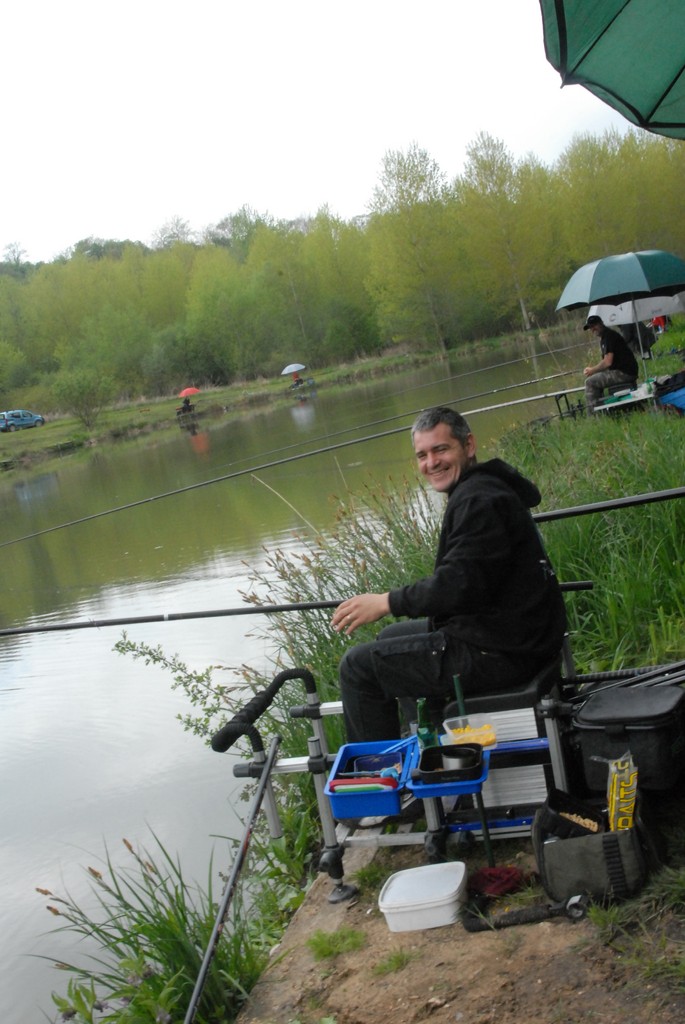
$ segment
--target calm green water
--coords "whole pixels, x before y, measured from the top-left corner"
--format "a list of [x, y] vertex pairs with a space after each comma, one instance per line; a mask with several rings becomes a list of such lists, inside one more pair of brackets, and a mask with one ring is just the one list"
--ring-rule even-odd
[[[207, 432], [192, 438], [182, 431], [171, 441], [136, 451], [94, 451], [88, 461], [65, 459], [41, 475], [0, 479], [0, 544], [69, 523], [73, 525], [2, 548], [3, 572], [0, 625], [92, 620], [239, 607], [248, 584], [249, 566], [262, 565], [268, 549], [297, 547], [312, 526], [324, 531], [333, 520], [337, 499], [371, 481], [412, 473], [408, 428], [418, 409], [448, 401], [467, 411], [579, 385], [579, 375], [505, 391], [510, 385], [584, 365], [579, 351], [533, 356], [524, 361], [513, 351], [457, 367], [441, 361], [419, 373], [397, 375], [334, 397], [321, 390], [314, 401], [253, 415], [238, 423], [213, 422]], [[211, 849], [218, 869], [230, 863], [226, 843], [217, 837], [242, 833], [234, 796], [243, 785], [232, 776], [233, 755], [218, 756], [182, 730], [175, 716], [186, 709], [183, 696], [172, 691], [166, 674], [116, 655], [112, 649], [123, 629], [110, 627], [5, 638], [0, 644], [2, 723], [0, 813], [0, 889], [5, 925], [0, 940], [1, 987], [17, 1021], [36, 1019], [38, 1007], [51, 1012], [50, 991], [66, 991], [66, 979], [30, 953], [65, 959], [78, 955], [63, 936], [40, 937], [55, 924], [35, 886], [87, 896], [86, 865], [100, 868], [106, 845], [117, 865], [128, 863], [122, 839], [154, 849], [150, 829], [181, 860], [185, 873], [204, 882]], [[190, 666], [266, 664], [268, 650], [250, 635], [251, 616], [130, 626], [127, 634], [181, 656]], [[497, 438], [515, 422], [525, 422], [557, 410], [552, 399], [471, 415], [482, 458], [495, 453]], [[283, 459], [332, 446], [340, 447], [288, 463]], [[212, 484], [156, 500], [149, 499], [208, 481]], [[135, 507], [104, 516], [100, 513], [137, 502]]]

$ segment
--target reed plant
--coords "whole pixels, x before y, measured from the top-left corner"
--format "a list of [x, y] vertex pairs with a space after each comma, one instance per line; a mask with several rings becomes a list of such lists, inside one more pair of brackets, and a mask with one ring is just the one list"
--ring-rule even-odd
[[[83, 965], [60, 962], [55, 966], [71, 974], [66, 996], [52, 995], [62, 1018], [86, 1022], [109, 1021], [161, 1024], [179, 1020], [185, 1014], [214, 924], [216, 912], [212, 864], [209, 864], [207, 890], [188, 884], [180, 867], [153, 833], [157, 854], [135, 849], [127, 839], [123, 842], [133, 861], [129, 867], [119, 868], [107, 852], [102, 868], [87, 867], [92, 897], [87, 907], [69, 894], [59, 895], [43, 888], [37, 891], [48, 899], [48, 909], [60, 922], [57, 930], [68, 931], [101, 951], [86, 957]], [[279, 935], [287, 916], [272, 914], [265, 920], [256, 905], [250, 906], [239, 896], [231, 908], [231, 915], [204, 990], [196, 1018], [197, 1024], [214, 1024], [233, 1019], [265, 965], [269, 949]]]

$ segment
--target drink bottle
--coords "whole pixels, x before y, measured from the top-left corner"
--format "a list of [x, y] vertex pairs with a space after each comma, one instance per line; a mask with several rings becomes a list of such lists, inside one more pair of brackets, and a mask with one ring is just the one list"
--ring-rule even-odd
[[419, 698], [417, 701], [417, 736], [419, 745], [423, 750], [427, 747], [436, 746], [438, 742], [437, 734], [435, 728], [430, 719], [426, 706], [426, 698]]

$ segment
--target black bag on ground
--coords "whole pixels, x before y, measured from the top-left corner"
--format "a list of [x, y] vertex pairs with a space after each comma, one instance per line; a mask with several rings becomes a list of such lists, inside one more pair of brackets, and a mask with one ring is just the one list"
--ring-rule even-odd
[[572, 722], [574, 745], [580, 748], [586, 785], [593, 792], [607, 792], [607, 761], [622, 757], [626, 749], [630, 751], [638, 771], [638, 785], [641, 790], [669, 790], [675, 785], [685, 766], [685, 692], [679, 685], [635, 685], [607, 687], [590, 694], [582, 706], [575, 712]]
[[587, 895], [598, 901], [619, 900], [635, 895], [643, 886], [651, 869], [659, 862], [654, 847], [643, 840], [644, 827], [637, 813], [634, 828], [606, 832], [603, 815], [590, 805], [579, 802], [561, 791], [553, 790], [545, 803], [536, 813], [532, 829], [532, 840], [541, 882], [548, 896], [554, 901], [561, 902], [577, 895]]

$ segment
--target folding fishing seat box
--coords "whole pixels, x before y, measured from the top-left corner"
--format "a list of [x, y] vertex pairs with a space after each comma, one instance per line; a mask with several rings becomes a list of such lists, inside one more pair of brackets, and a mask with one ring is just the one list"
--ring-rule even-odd
[[591, 694], [574, 714], [572, 720], [572, 743], [578, 753], [587, 787], [592, 792], [606, 792], [608, 776], [608, 761], [618, 759], [629, 751], [638, 770], [638, 788], [646, 790], [669, 790], [677, 782], [685, 766], [685, 691], [675, 684], [641, 685], [635, 683], [602, 688]]
[[[485, 717], [495, 730], [497, 742], [491, 753], [488, 777], [482, 786], [482, 796], [487, 812], [490, 830], [500, 837], [528, 834], [536, 808], [545, 802], [551, 784], [563, 789], [567, 784], [563, 754], [556, 722], [553, 716], [542, 719], [539, 710], [545, 702], [553, 705], [552, 695], [557, 695], [562, 683], [562, 662], [568, 666], [571, 662], [570, 650], [566, 644], [563, 654], [551, 661], [531, 679], [526, 687], [520, 690], [467, 697], [464, 702], [466, 714]], [[457, 713], [457, 705], [453, 703], [446, 708], [446, 717]]]

